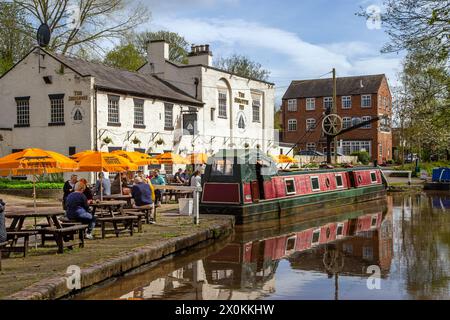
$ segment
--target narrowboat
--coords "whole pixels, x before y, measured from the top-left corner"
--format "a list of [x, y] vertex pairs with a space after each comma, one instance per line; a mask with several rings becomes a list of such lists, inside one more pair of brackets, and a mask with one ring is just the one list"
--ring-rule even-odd
[[374, 167], [363, 167], [300, 171], [280, 170], [272, 158], [257, 150], [244, 149], [246, 150], [221, 150], [208, 160], [203, 177], [203, 189], [200, 204], [200, 213], [235, 215], [236, 224], [241, 224], [305, 213], [313, 210], [331, 208], [338, 206], [378, 199], [386, 196], [387, 184], [380, 170]]

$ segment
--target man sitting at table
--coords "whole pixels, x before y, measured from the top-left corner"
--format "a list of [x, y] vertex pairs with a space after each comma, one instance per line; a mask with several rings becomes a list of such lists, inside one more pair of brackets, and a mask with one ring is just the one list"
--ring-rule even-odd
[[145, 183], [141, 177], [138, 176], [134, 178], [134, 184], [132, 188], [132, 196], [135, 202], [135, 205], [139, 207], [152, 204], [152, 193], [149, 184]]
[[[159, 170], [157, 169], [156, 168], [153, 172], [153, 176], [151, 179], [152, 186], [153, 185], [164, 185], [166, 184], [164, 178], [159, 174]], [[158, 206], [160, 205], [163, 194], [163, 191], [161, 190], [155, 190], [156, 206]]]
[[182, 173], [183, 171], [180, 167], [177, 172], [176, 172], [174, 177], [175, 183], [183, 184], [186, 183], [186, 180], [184, 179]]
[[66, 210], [66, 200], [69, 194], [73, 192], [74, 191], [74, 187], [78, 180], [78, 176], [74, 174], [73, 174], [70, 179], [64, 183], [63, 190], [63, 209]]
[[74, 192], [69, 194], [66, 200], [66, 217], [72, 220], [78, 221], [84, 224], [88, 224], [88, 227], [86, 237], [88, 239], [93, 239], [92, 232], [95, 226], [95, 218], [92, 214], [88, 212], [88, 201], [86, 197], [83, 193], [85, 189], [85, 185], [81, 182], [77, 182], [74, 188]]

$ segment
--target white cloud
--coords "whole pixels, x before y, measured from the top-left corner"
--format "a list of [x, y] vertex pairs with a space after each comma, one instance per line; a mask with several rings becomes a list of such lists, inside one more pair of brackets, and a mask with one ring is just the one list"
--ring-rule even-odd
[[152, 21], [152, 30], [161, 28], [177, 32], [183, 35], [189, 41], [196, 44], [210, 43], [214, 45], [212, 49], [215, 55], [227, 55], [231, 52], [243, 53], [251, 56], [272, 71], [273, 80], [278, 83], [277, 79], [282, 80], [283, 85], [291, 79], [313, 78], [328, 72], [334, 67], [340, 76], [349, 75], [386, 73], [391, 80], [395, 80], [396, 70], [400, 61], [399, 57], [381, 55], [378, 49], [367, 43], [355, 41], [324, 44], [315, 44], [304, 41], [295, 33], [253, 22], [249, 22], [241, 19], [192, 19], [165, 16]]

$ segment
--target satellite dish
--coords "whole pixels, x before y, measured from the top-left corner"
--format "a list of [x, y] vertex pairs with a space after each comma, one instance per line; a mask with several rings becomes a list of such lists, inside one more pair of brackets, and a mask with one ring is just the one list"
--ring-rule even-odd
[[51, 33], [49, 26], [47, 24], [43, 23], [38, 29], [37, 34], [37, 41], [39, 46], [42, 47], [47, 47], [50, 41]]

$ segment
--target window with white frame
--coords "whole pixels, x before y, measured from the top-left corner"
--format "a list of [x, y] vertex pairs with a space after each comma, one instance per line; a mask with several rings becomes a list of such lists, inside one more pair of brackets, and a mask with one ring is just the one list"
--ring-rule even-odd
[[259, 95], [252, 95], [252, 116], [253, 122], [260, 122], [260, 118], [261, 100], [261, 96]]
[[348, 141], [348, 140], [342, 142], [343, 154], [346, 155], [350, 155], [354, 152], [366, 151], [367, 152], [371, 155], [371, 141], [357, 141], [359, 140], [353, 141]]
[[138, 99], [134, 99], [134, 124], [137, 125], [144, 125], [144, 100]]
[[313, 118], [310, 118], [306, 119], [306, 131], [311, 131], [315, 129], [316, 125], [316, 120]]
[[343, 236], [343, 234], [344, 224], [342, 223], [338, 223], [337, 226], [336, 232], [336, 236], [341, 237], [339, 236]]
[[293, 112], [297, 111], [297, 100], [295, 99], [289, 99], [288, 102], [288, 111]]
[[345, 129], [351, 127], [352, 123], [352, 121], [351, 117], [344, 117], [342, 118], [343, 124], [343, 128]]
[[119, 103], [120, 97], [118, 96], [110, 96], [112, 95], [108, 96], [108, 123], [116, 123], [116, 124], [120, 122], [119, 119], [120, 119], [119, 110]]
[[333, 98], [331, 97], [324, 97], [323, 100], [323, 108], [326, 109], [331, 109], [333, 104]]
[[226, 118], [227, 116], [227, 91], [225, 90], [219, 90], [218, 93], [218, 106], [219, 112], [218, 116], [221, 118]]
[[50, 122], [53, 124], [60, 124], [64, 123], [64, 94], [56, 94], [54, 95], [49, 95], [51, 107], [51, 118]]
[[306, 144], [306, 149], [309, 151], [315, 151], [316, 149], [316, 143], [312, 143], [310, 142]]
[[312, 191], [320, 191], [320, 186], [319, 177], [315, 176], [310, 178]]
[[359, 124], [360, 122], [361, 124], [361, 118], [357, 117], [353, 117], [352, 120], [352, 126], [355, 126]]
[[15, 98], [17, 106], [17, 125], [21, 126], [27, 126], [31, 123], [29, 118], [30, 114], [29, 109], [29, 101], [30, 97], [21, 97], [19, 98]]
[[[371, 120], [371, 116], [363, 116], [362, 118], [362, 122]], [[369, 123], [365, 125], [360, 128], [366, 129], [370, 129], [371, 127], [371, 123]]]
[[297, 131], [297, 120], [295, 119], [289, 119], [288, 122], [288, 131]]
[[315, 98], [306, 98], [306, 110], [315, 110]]
[[361, 98], [361, 107], [366, 108], [372, 107], [371, 106], [371, 95], [362, 95]]
[[336, 174], [335, 177], [336, 183], [336, 187], [338, 188], [342, 188], [343, 186], [343, 179], [342, 174]]
[[294, 178], [288, 178], [290, 179], [285, 179], [285, 185], [286, 193], [287, 195], [291, 195], [296, 193], [295, 181]]
[[342, 96], [342, 109], [350, 109], [351, 107], [351, 96]]
[[311, 243], [313, 245], [315, 245], [319, 243], [320, 237], [321, 229], [317, 229], [313, 231], [313, 233]]
[[164, 129], [167, 130], [173, 130], [173, 104], [169, 103], [165, 103], [164, 106]]

